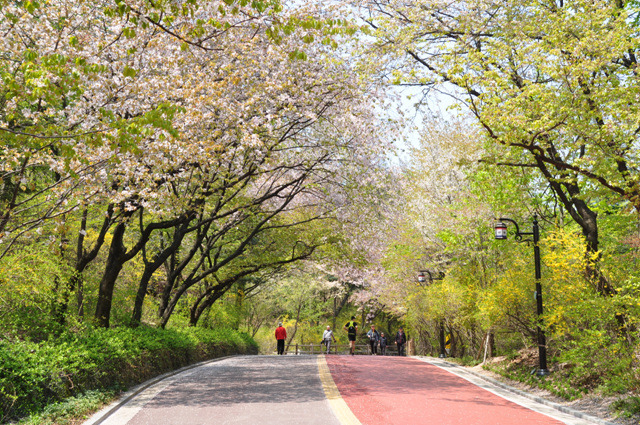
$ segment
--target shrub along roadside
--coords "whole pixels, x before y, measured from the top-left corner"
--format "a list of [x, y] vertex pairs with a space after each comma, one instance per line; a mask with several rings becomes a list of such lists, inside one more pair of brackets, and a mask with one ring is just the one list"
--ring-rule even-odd
[[73, 397], [68, 398], [62, 401], [47, 405], [42, 411], [31, 415], [19, 421], [17, 425], [76, 425], [83, 422], [93, 413], [99, 410], [118, 398], [120, 392], [115, 389], [98, 389], [96, 390], [91, 390]]
[[232, 354], [257, 354], [257, 344], [248, 335], [228, 329], [213, 330], [196, 328], [166, 330], [142, 327], [137, 329], [123, 328], [106, 329], [92, 328], [77, 332], [69, 332], [42, 342], [0, 340], [0, 422], [4, 423], [10, 420], [40, 412], [48, 405], [97, 389], [122, 389], [142, 382], [154, 376], [200, 361]]

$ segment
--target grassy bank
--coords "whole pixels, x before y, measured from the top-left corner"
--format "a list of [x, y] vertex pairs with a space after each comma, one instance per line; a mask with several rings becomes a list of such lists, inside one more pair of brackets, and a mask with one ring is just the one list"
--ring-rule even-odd
[[550, 362], [550, 375], [541, 378], [535, 374], [539, 368], [537, 350], [526, 349], [510, 355], [493, 358], [482, 367], [509, 380], [526, 384], [532, 387], [544, 389], [551, 394], [567, 401], [571, 401], [595, 396], [610, 399], [617, 399], [609, 405], [609, 412], [617, 417], [628, 418], [640, 418], [640, 405], [638, 391], [640, 383], [637, 370], [633, 365], [633, 360], [630, 356], [612, 357], [607, 358], [594, 355], [593, 362], [587, 364], [579, 362]]
[[257, 353], [257, 344], [246, 334], [226, 329], [211, 330], [195, 328], [163, 330], [143, 327], [136, 329], [123, 328], [107, 329], [87, 329], [77, 332], [67, 332], [49, 340], [37, 342], [0, 339], [0, 423], [30, 416], [42, 417], [39, 423], [51, 422], [41, 414], [61, 415], [66, 410], [75, 409], [84, 404], [86, 409], [104, 402], [119, 391], [158, 375], [199, 361], [236, 353]]

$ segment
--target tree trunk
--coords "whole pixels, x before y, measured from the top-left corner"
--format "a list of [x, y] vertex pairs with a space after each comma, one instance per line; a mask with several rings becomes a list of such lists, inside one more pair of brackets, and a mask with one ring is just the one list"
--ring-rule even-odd
[[[600, 256], [598, 252], [599, 242], [597, 212], [593, 211], [582, 198], [581, 189], [579, 185], [566, 181], [560, 182], [556, 179], [543, 160], [541, 156], [534, 154], [539, 169], [549, 183], [551, 188], [556, 195], [558, 199], [575, 222], [580, 226], [587, 245], [585, 254], [588, 258], [585, 273], [587, 277], [594, 285], [598, 293], [603, 296], [610, 296], [615, 294], [616, 292], [602, 273], [599, 267], [599, 262]], [[550, 157], [556, 158], [557, 156], [553, 147], [549, 147], [548, 152]]]
[[337, 315], [337, 298], [334, 297], [333, 300], [333, 305], [332, 324], [332, 328], [334, 331], [334, 333], [336, 329]]
[[484, 350], [483, 363], [486, 362], [487, 358], [491, 358], [494, 357], [495, 353], [495, 342], [494, 333], [490, 330], [488, 330], [486, 335], [484, 343]]
[[182, 295], [187, 289], [184, 285], [179, 288], [174, 297], [170, 298], [164, 307], [161, 311], [160, 316], [160, 327], [164, 329], [166, 326], [176, 306]]
[[84, 318], [84, 280], [82, 275], [78, 275], [74, 273], [73, 279], [76, 290], [77, 314], [79, 318]]
[[100, 231], [97, 239], [91, 251], [85, 252], [84, 245], [87, 224], [88, 210], [85, 208], [83, 212], [77, 245], [75, 268], [74, 272], [70, 279], [70, 287], [75, 288], [78, 307], [78, 317], [84, 317], [84, 298], [83, 287], [84, 282], [83, 273], [88, 264], [96, 258], [104, 242], [106, 234], [112, 223], [111, 220], [113, 213], [113, 205], [109, 205]]
[[233, 326], [235, 330], [239, 330], [240, 326], [240, 317], [244, 302], [245, 298], [246, 285], [246, 281], [244, 279], [240, 279], [237, 281], [238, 289], [235, 299], [235, 305], [236, 309], [234, 322]]
[[594, 284], [595, 288], [600, 295], [605, 296], [615, 295], [618, 292], [613, 288], [600, 269], [599, 265], [600, 255], [598, 251], [599, 247], [599, 241], [597, 217], [597, 213], [588, 208], [583, 200], [576, 201], [576, 208], [583, 219], [581, 224], [583, 236], [585, 237], [587, 248], [586, 252], [587, 260], [587, 264], [585, 272], [590, 282]]
[[138, 291], [137, 291], [131, 318], [129, 326], [133, 328], [138, 327], [141, 322], [142, 311], [144, 302], [148, 289], [148, 284], [156, 269], [146, 264], [138, 286]]
[[301, 312], [301, 310], [303, 306], [303, 302], [301, 299], [297, 309], [297, 313], [293, 332], [292, 332], [290, 337], [287, 343], [285, 351], [288, 351], [292, 341], [294, 339], [297, 332], [298, 324], [300, 318]]
[[153, 261], [145, 261], [145, 267], [139, 283], [131, 319], [130, 326], [135, 327], [139, 326], [141, 322], [142, 310], [145, 298], [147, 293], [150, 280], [155, 272], [178, 250], [187, 231], [188, 222], [175, 229], [172, 243], [155, 256]]
[[334, 298], [334, 306], [332, 322], [334, 331], [336, 330], [337, 322], [337, 318], [347, 303], [351, 295], [352, 291], [352, 285], [347, 283], [347, 291], [344, 295], [340, 301], [339, 306], [337, 303], [337, 298]]
[[[61, 284], [59, 276], [55, 276], [54, 281], [54, 292], [58, 295], [54, 300], [52, 308], [54, 319], [61, 325], [65, 325], [67, 312], [68, 310], [70, 295], [74, 290], [71, 280], [66, 285]], [[63, 226], [63, 229], [60, 235], [59, 252], [60, 259], [64, 262], [64, 259], [68, 241], [67, 235], [66, 226]], [[62, 220], [66, 222], [66, 215], [63, 215]]]
[[116, 227], [114, 232], [104, 273], [99, 286], [99, 290], [95, 314], [95, 319], [98, 326], [108, 328], [110, 324], [110, 316], [113, 294], [115, 283], [124, 264], [125, 256], [125, 248], [123, 240], [126, 227], [125, 223], [119, 223]]
[[173, 292], [183, 271], [196, 255], [202, 245], [206, 235], [210, 227], [210, 224], [206, 224], [200, 227], [187, 253], [181, 258], [178, 257], [178, 250], [173, 251], [164, 262], [166, 273], [167, 284], [163, 290], [158, 309], [158, 315], [160, 318], [160, 327], [165, 327], [179, 299], [186, 291], [189, 287], [189, 283], [183, 282], [176, 292]]
[[190, 311], [190, 317], [189, 326], [197, 326], [198, 322], [205, 310], [214, 304], [220, 297], [226, 293], [226, 289], [224, 289], [219, 291], [215, 291], [207, 296], [203, 301], [199, 303], [195, 303], [192, 307]]

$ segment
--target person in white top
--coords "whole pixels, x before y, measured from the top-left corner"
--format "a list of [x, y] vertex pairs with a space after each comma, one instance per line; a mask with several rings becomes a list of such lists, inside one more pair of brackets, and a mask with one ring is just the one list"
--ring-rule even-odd
[[327, 329], [324, 331], [322, 339], [322, 343], [326, 345], [326, 354], [329, 354], [330, 352], [331, 341], [337, 342], [336, 341], [336, 340], [330, 327], [331, 326], [327, 326]]

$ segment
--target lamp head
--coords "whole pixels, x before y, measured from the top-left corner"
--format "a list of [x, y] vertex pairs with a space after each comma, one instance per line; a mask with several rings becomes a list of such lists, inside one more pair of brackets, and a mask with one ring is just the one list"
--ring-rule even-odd
[[499, 221], [494, 224], [495, 238], [496, 239], [500, 240], [507, 239], [507, 226], [504, 222]]

